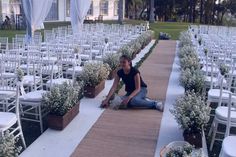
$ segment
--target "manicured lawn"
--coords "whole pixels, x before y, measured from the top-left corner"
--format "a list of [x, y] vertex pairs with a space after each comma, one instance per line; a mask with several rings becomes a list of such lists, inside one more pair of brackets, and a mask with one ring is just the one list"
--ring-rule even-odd
[[[180, 32], [187, 29], [188, 25], [189, 25], [188, 23], [170, 22], [159, 22], [151, 24], [150, 25], [151, 30], [155, 31], [155, 35], [157, 38], [160, 32], [165, 32], [170, 34], [173, 40], [177, 40]], [[14, 38], [15, 34], [22, 34], [26, 32], [23, 30], [0, 30], [0, 37], [9, 37], [9, 38], [10, 43], [13, 36]], [[48, 22], [46, 23], [45, 24], [45, 29], [50, 29], [55, 28], [61, 26], [66, 26], [70, 24], [70, 22]], [[124, 24], [134, 24], [132, 25], [143, 23], [146, 21], [130, 20], [126, 20], [125, 19]], [[104, 21], [104, 23], [111, 24], [117, 23], [117, 21]]]

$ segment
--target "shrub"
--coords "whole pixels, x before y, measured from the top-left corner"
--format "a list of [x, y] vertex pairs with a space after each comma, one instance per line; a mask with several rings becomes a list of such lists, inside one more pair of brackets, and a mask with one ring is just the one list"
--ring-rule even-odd
[[87, 86], [95, 87], [96, 86], [104, 80], [106, 80], [107, 79], [109, 74], [111, 70], [108, 64], [106, 64], [95, 62], [89, 62], [91, 63], [86, 63], [81, 74], [79, 78], [80, 81], [83, 81], [84, 85]]
[[184, 46], [179, 49], [179, 53], [178, 54], [179, 58], [183, 58], [183, 57], [191, 55], [192, 57], [192, 55], [196, 55], [195, 49], [191, 46], [187, 45], [185, 46]]
[[180, 59], [180, 63], [181, 69], [186, 70], [184, 69], [190, 68], [188, 69], [193, 69], [195, 70], [200, 68], [200, 65], [198, 57], [194, 54], [190, 54], [192, 55], [188, 55]]
[[188, 133], [201, 133], [202, 129], [203, 126], [204, 128], [207, 124], [210, 118], [210, 107], [207, 106], [202, 98], [202, 97], [191, 91], [192, 92], [186, 92], [184, 96], [183, 96], [178, 99], [177, 100], [174, 106], [174, 109], [170, 110], [171, 112], [174, 116], [177, 122], [182, 129]]
[[61, 85], [56, 85], [51, 88], [51, 91], [50, 91], [43, 95], [43, 98], [42, 103], [50, 112], [50, 114], [58, 116], [63, 116], [75, 106], [79, 101], [82, 97], [83, 93], [83, 88], [82, 84], [78, 85], [79, 84], [74, 84], [66, 83], [66, 82]]
[[199, 69], [198, 70], [190, 69], [186, 68], [188, 69], [182, 70], [180, 78], [180, 82], [181, 86], [183, 86], [185, 90], [186, 91], [190, 91], [194, 90], [194, 92], [201, 94], [203, 90], [204, 86], [204, 82], [205, 80], [203, 75]]
[[16, 142], [18, 141], [15, 141], [14, 136], [15, 135], [10, 134], [7, 130], [3, 136], [0, 135], [0, 157], [17, 157], [19, 154], [22, 148], [20, 147], [16, 147]]
[[119, 58], [120, 58], [119, 54], [113, 53], [107, 53], [103, 58], [103, 63], [108, 64], [112, 72], [113, 71], [119, 66]]
[[180, 48], [187, 45], [192, 46], [191, 35], [191, 33], [187, 31], [182, 32], [180, 33], [179, 42], [179, 46]]

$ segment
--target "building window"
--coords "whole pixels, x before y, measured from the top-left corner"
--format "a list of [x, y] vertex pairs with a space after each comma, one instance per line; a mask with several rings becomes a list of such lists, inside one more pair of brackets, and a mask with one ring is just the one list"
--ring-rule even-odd
[[70, 0], [66, 0], [66, 17], [70, 17]]
[[93, 16], [93, 1], [91, 1], [90, 10], [89, 8], [88, 15]]
[[58, 0], [53, 0], [53, 2], [50, 10], [45, 20], [46, 21], [53, 21], [58, 20]]
[[108, 11], [109, 1], [107, 0], [101, 0], [100, 3], [100, 15], [108, 15]]
[[118, 16], [119, 6], [118, 8], [119, 4], [119, 1], [117, 0], [114, 2], [114, 16]]

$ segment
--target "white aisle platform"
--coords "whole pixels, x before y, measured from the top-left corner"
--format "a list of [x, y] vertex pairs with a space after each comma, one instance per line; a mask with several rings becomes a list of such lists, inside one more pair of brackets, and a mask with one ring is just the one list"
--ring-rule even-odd
[[[81, 101], [80, 112], [75, 118], [63, 131], [59, 131], [48, 129], [35, 141], [19, 156], [22, 157], [69, 157], [91, 128], [101, 115], [104, 110], [99, 108], [101, 102], [107, 94], [112, 85], [113, 81], [106, 81], [105, 89], [94, 99], [83, 98]], [[133, 65], [137, 64], [149, 51], [154, 44], [156, 40], [152, 40], [136, 57], [133, 61]]]
[[[162, 119], [161, 124], [159, 135], [157, 141], [157, 146], [155, 154], [155, 157], [160, 157], [160, 153], [161, 149], [169, 143], [173, 141], [183, 141], [182, 132], [179, 128], [173, 116], [170, 112], [170, 109], [173, 108], [173, 104], [174, 104], [176, 99], [184, 94], [184, 89], [179, 84], [180, 69], [179, 65], [179, 61], [178, 56], [176, 51], [176, 53], [175, 58], [170, 77], [168, 87], [166, 96], [165, 107]], [[176, 50], [177, 52], [177, 48], [176, 46]]]

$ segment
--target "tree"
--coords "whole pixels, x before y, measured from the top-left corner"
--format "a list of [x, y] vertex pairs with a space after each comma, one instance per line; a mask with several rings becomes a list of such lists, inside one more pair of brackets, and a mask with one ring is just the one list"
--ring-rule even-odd
[[124, 0], [119, 0], [118, 7], [118, 20], [119, 24], [123, 24], [124, 10], [123, 12], [124, 7], [123, 9], [124, 4]]
[[154, 0], [150, 0], [150, 14], [149, 21], [150, 23], [154, 23], [155, 20], [154, 15]]

